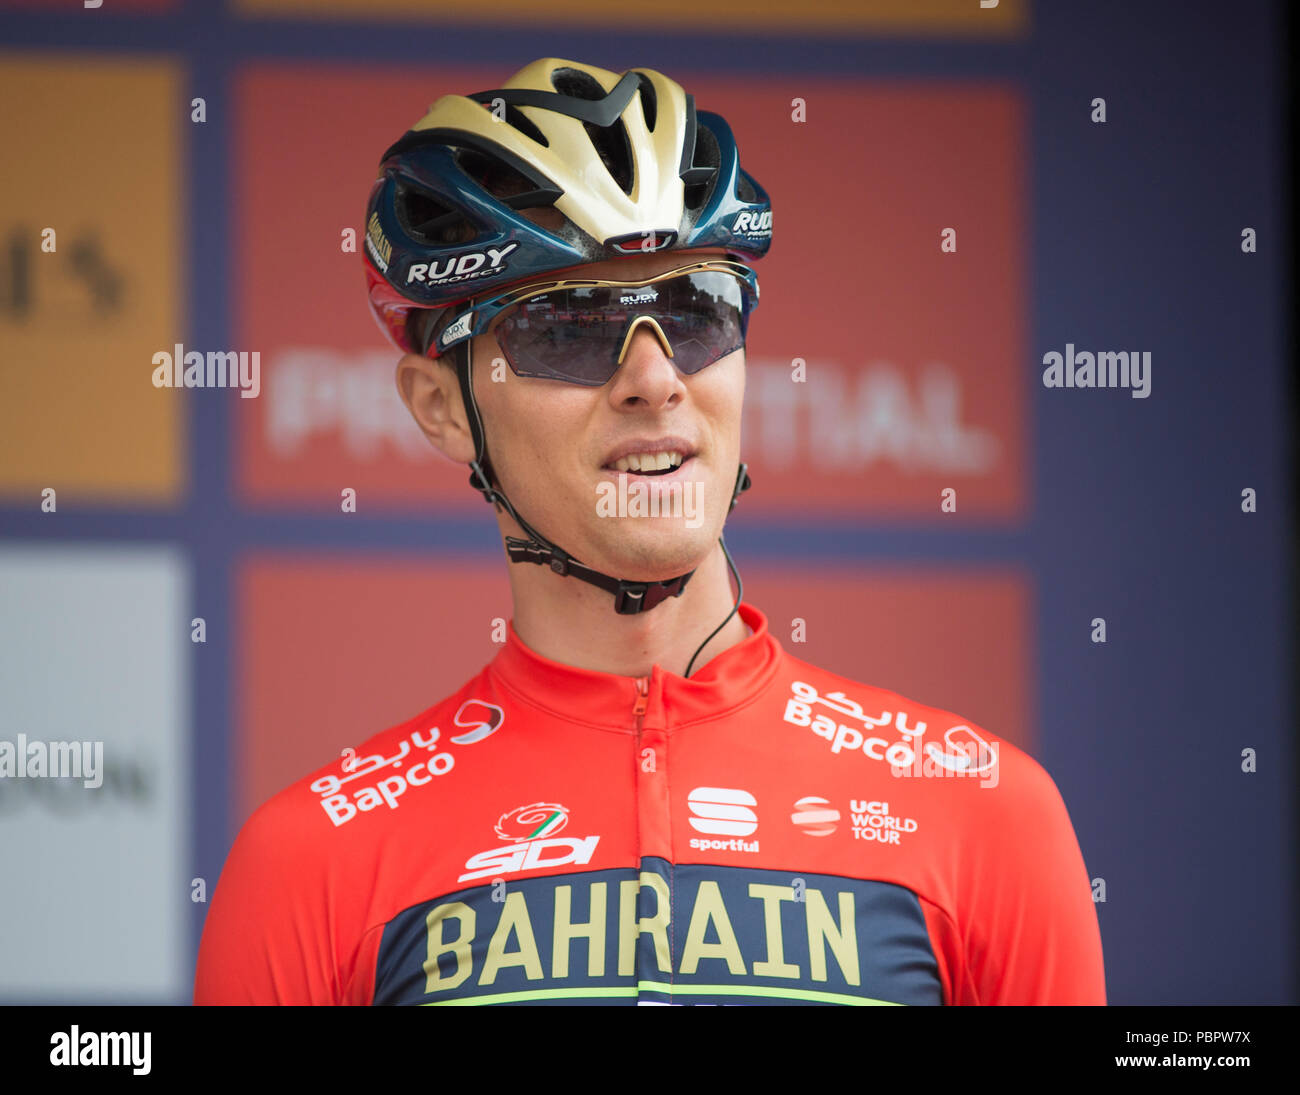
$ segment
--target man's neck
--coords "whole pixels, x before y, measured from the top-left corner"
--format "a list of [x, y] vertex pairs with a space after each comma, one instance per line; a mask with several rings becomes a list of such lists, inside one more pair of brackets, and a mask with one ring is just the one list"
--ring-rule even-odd
[[[541, 656], [570, 666], [632, 677], [647, 677], [656, 663], [671, 673], [683, 675], [701, 643], [731, 613], [735, 600], [723, 551], [716, 543], [680, 596], [668, 598], [654, 608], [630, 617], [615, 614], [612, 595], [577, 578], [561, 577], [544, 568], [528, 564], [511, 564], [509, 573], [514, 601], [514, 629], [525, 645]], [[748, 629], [737, 612], [695, 658], [691, 670], [693, 676], [714, 657], [747, 637]]]

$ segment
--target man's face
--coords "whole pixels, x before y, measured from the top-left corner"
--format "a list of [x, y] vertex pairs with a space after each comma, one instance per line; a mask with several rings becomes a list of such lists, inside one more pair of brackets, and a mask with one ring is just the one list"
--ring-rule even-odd
[[[473, 386], [484, 424], [488, 455], [501, 488], [523, 518], [546, 538], [598, 571], [634, 580], [663, 580], [698, 567], [721, 533], [734, 486], [739, 457], [741, 409], [744, 391], [744, 350], [737, 350], [690, 376], [681, 375], [648, 322], [636, 326], [620, 368], [603, 387], [591, 388], [555, 380], [519, 377], [508, 367], [494, 331], [473, 338]], [[695, 252], [630, 257], [582, 267], [582, 276], [636, 282], [721, 252]], [[625, 506], [619, 510], [619, 455], [663, 449], [665, 441], [685, 458], [680, 468], [658, 477], [627, 470]], [[649, 510], [651, 498], [657, 494], [660, 516], [626, 516], [639, 492]]]

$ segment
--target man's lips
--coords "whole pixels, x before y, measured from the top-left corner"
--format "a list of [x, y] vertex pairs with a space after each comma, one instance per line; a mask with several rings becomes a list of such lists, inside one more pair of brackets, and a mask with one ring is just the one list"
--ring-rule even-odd
[[620, 476], [626, 476], [629, 481], [640, 481], [662, 483], [670, 483], [695, 478], [698, 470], [698, 462], [695, 456], [687, 456], [679, 466], [661, 472], [648, 474], [630, 470], [621, 471], [609, 466], [600, 469], [601, 479], [617, 483]]
[[697, 451], [694, 445], [679, 436], [668, 436], [657, 438], [633, 438], [621, 444], [607, 454], [603, 466], [610, 469], [622, 458], [636, 454], [656, 454], [676, 452], [687, 458], [696, 455]]

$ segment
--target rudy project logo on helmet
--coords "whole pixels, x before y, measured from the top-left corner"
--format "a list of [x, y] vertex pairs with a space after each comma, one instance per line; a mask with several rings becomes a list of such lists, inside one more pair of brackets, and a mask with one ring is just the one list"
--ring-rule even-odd
[[406, 278], [406, 285], [417, 283], [432, 285], [444, 284], [500, 274], [507, 268], [503, 260], [519, 246], [518, 242], [511, 242], [499, 248], [488, 247], [483, 250], [466, 252], [449, 257], [444, 261], [437, 260], [427, 263], [416, 263], [409, 268]]
[[554, 836], [566, 827], [568, 819], [568, 809], [560, 804], [539, 802], [516, 808], [501, 815], [494, 828], [497, 836], [503, 841], [520, 842]]
[[771, 235], [772, 227], [772, 210], [758, 211], [749, 210], [738, 214], [733, 222], [732, 231], [758, 237]]
[[[551, 56], [526, 65], [498, 88], [468, 95], [443, 94], [413, 126], [383, 153], [367, 206], [367, 219], [376, 212], [392, 250], [385, 271], [368, 247], [363, 249], [370, 308], [394, 345], [412, 352], [411, 309], [452, 307], [464, 300], [469, 285], [497, 288], [615, 256], [720, 247], [737, 257], [762, 258], [771, 246], [770, 196], [742, 166], [736, 137], [723, 116], [696, 108], [694, 96], [662, 73], [644, 67], [621, 73]], [[497, 250], [517, 245], [506, 261], [493, 264], [487, 241]], [[550, 210], [544, 226], [534, 209]], [[463, 237], [465, 227], [482, 235]]]

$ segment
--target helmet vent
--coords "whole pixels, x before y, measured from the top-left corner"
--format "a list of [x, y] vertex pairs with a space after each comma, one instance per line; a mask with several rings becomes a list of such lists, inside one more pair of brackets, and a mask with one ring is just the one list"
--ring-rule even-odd
[[757, 202], [759, 198], [751, 180], [745, 171], [739, 170], [736, 191], [740, 201], [751, 204]]
[[600, 127], [588, 122], [583, 123], [584, 128], [600, 156], [604, 165], [624, 193], [631, 195], [633, 180], [632, 160], [630, 144], [624, 124], [620, 120], [607, 127]]
[[653, 84], [649, 78], [643, 74], [638, 74], [641, 103], [646, 126], [648, 131], [654, 131], [657, 114], [657, 99]]
[[[584, 129], [609, 173], [625, 194], [631, 194], [633, 183], [633, 167], [630, 143], [623, 121], [619, 117], [606, 127], [583, 120]], [[588, 101], [604, 101], [609, 94], [590, 73], [571, 68], [558, 68], [551, 74], [551, 83], [559, 94]]]
[[[549, 142], [544, 133], [516, 106], [505, 102], [503, 121], [517, 130], [526, 137], [545, 147], [549, 147]], [[492, 102], [488, 101], [483, 103], [484, 108], [496, 116]]]
[[695, 143], [689, 175], [697, 179], [704, 176], [700, 182], [688, 182], [684, 191], [684, 205], [687, 210], [697, 210], [705, 204], [712, 192], [721, 160], [719, 145], [713, 132], [704, 124], [696, 127]]
[[606, 97], [607, 93], [597, 80], [587, 72], [566, 67], [556, 69], [551, 76], [552, 85], [559, 94], [590, 101], [601, 101]]
[[472, 149], [461, 148], [456, 151], [456, 162], [469, 177], [498, 199], [507, 199], [518, 195], [534, 193], [537, 189], [536, 184], [517, 169], [500, 159]]
[[419, 243], [426, 245], [442, 245], [460, 243], [479, 235], [473, 224], [458, 211], [448, 207], [423, 190], [399, 182], [395, 202], [397, 217], [402, 229]]

